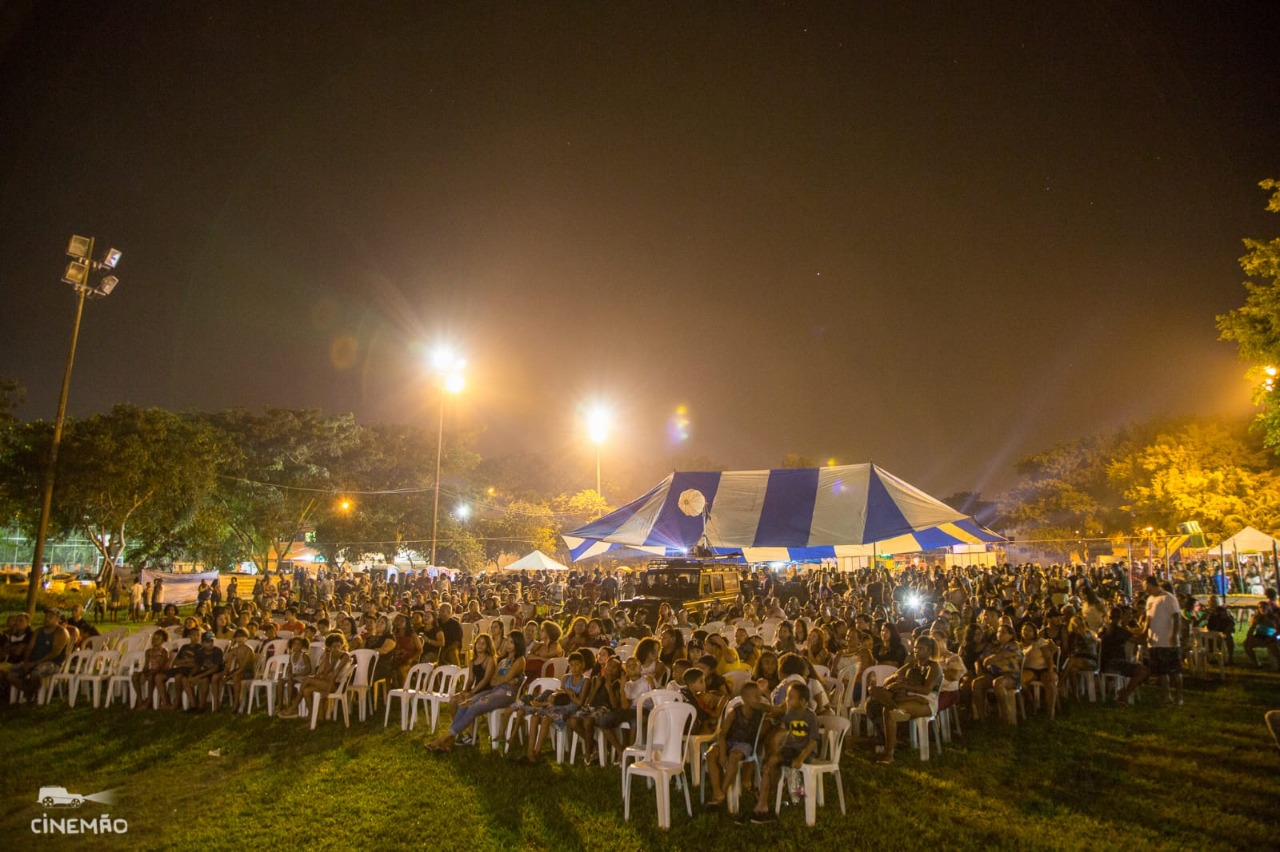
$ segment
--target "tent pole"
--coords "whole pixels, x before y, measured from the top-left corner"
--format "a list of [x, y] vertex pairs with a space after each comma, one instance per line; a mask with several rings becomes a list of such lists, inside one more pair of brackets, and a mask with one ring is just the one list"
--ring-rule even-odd
[[1273, 561], [1272, 565], [1276, 579], [1277, 589], [1280, 589], [1280, 546], [1273, 538]]
[[1244, 578], [1238, 550], [1238, 545], [1233, 541], [1233, 559], [1240, 591], [1241, 594], [1247, 594], [1247, 590], [1244, 583]]

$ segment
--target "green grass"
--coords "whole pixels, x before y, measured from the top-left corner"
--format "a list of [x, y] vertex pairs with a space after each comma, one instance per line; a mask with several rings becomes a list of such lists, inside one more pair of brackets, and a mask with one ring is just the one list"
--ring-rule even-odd
[[[115, 788], [119, 801], [107, 811], [130, 824], [127, 836], [42, 838], [42, 845], [58, 848], [165, 848], [184, 847], [335, 848], [432, 846], [447, 849], [603, 849], [800, 848], [1201, 849], [1275, 848], [1274, 803], [1280, 795], [1278, 757], [1260, 717], [1273, 707], [1280, 675], [1236, 668], [1225, 684], [1188, 680], [1186, 707], [1165, 707], [1149, 686], [1135, 707], [1072, 705], [1054, 724], [1038, 717], [1012, 731], [993, 723], [968, 727], [965, 740], [923, 765], [906, 746], [891, 768], [873, 766], [869, 742], [851, 742], [843, 759], [849, 814], [841, 817], [833, 790], [813, 829], [805, 828], [801, 809], [786, 806], [776, 826], [735, 826], [726, 814], [698, 812], [689, 819], [677, 794], [670, 833], [657, 830], [653, 793], [637, 780], [631, 822], [623, 822], [618, 770], [547, 765], [529, 768], [513, 764], [483, 747], [435, 757], [422, 749], [426, 729], [407, 734], [373, 720], [344, 729], [340, 723], [324, 722], [312, 733], [304, 722], [221, 714], [217, 717], [54, 706], [1, 708], [0, 834], [26, 849], [30, 820], [45, 811], [34, 802], [38, 786], [59, 785], [84, 794]], [[104, 808], [88, 803], [80, 815], [98, 816]]]

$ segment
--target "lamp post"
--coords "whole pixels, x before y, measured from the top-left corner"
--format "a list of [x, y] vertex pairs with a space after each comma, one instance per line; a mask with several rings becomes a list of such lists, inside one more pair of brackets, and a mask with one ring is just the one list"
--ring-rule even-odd
[[440, 406], [434, 488], [432, 527], [432, 538], [430, 562], [432, 566], [436, 565], [438, 517], [445, 403], [448, 396], [460, 393], [465, 388], [465, 379], [462, 373], [467, 362], [448, 349], [443, 347], [436, 350], [432, 358], [433, 366], [440, 381], [442, 392], [440, 402]]
[[107, 274], [93, 284], [93, 274], [113, 270], [121, 258], [121, 251], [111, 248], [100, 261], [93, 260], [94, 238], [75, 235], [68, 241], [67, 254], [71, 259], [61, 281], [71, 285], [77, 294], [76, 311], [55, 421], [50, 453], [42, 487], [41, 508], [36, 533], [26, 603], [27, 615], [34, 617], [37, 594], [42, 577], [44, 556], [56, 471], [57, 458], [64, 426], [68, 393], [85, 300], [89, 297], [104, 297], [110, 294], [119, 282], [115, 275]]
[[587, 413], [586, 423], [590, 440], [596, 445], [596, 493], [602, 496], [601, 462], [602, 446], [607, 439], [611, 420], [610, 412], [604, 405], [596, 404]]

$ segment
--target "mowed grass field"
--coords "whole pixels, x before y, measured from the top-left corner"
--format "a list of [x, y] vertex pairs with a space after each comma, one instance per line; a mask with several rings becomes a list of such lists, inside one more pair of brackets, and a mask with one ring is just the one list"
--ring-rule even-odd
[[[736, 825], [726, 813], [699, 811], [689, 818], [677, 793], [670, 832], [657, 830], [653, 793], [638, 779], [631, 822], [623, 822], [619, 770], [543, 764], [526, 768], [489, 751], [487, 742], [440, 757], [424, 751], [425, 725], [410, 734], [382, 726], [382, 714], [344, 730], [340, 722], [322, 721], [314, 733], [301, 721], [222, 713], [216, 716], [55, 705], [0, 708], [0, 833], [7, 848], [256, 849], [296, 848], [583, 849], [966, 849], [1266, 849], [1280, 846], [1274, 814], [1280, 791], [1280, 756], [1261, 721], [1263, 712], [1280, 704], [1280, 674], [1234, 668], [1225, 682], [1189, 680], [1185, 707], [1164, 706], [1153, 688], [1145, 689], [1137, 706], [1071, 705], [1054, 723], [1038, 716], [1012, 730], [993, 723], [967, 727], [965, 739], [923, 765], [905, 745], [894, 767], [874, 767], [870, 741], [850, 741], [842, 764], [849, 814], [841, 817], [833, 788], [814, 828], [804, 826], [802, 808], [785, 806], [778, 823], [768, 826]], [[123, 836], [35, 837], [29, 823], [45, 814], [127, 819], [129, 831]], [[35, 801], [41, 786], [61, 786], [81, 795], [114, 789], [118, 800], [109, 808], [90, 802], [78, 811], [45, 809]]]

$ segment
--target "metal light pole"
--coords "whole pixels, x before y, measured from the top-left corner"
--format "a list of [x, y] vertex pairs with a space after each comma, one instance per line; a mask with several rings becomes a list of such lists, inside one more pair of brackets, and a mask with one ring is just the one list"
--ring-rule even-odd
[[34, 618], [37, 596], [43, 573], [44, 554], [52, 503], [52, 495], [55, 482], [57, 458], [63, 433], [69, 388], [85, 300], [89, 295], [108, 296], [119, 282], [113, 274], [103, 277], [96, 287], [91, 284], [91, 272], [114, 269], [122, 254], [116, 249], [109, 250], [102, 261], [93, 261], [94, 238], [72, 236], [66, 253], [72, 258], [62, 279], [77, 291], [77, 299], [74, 323], [60, 394], [49, 457], [42, 486], [41, 509], [36, 531], [26, 602], [26, 612]]
[[433, 511], [432, 522], [432, 536], [430, 562], [432, 566], [436, 566], [437, 542], [437, 525], [440, 490], [440, 483], [445, 399], [442, 393], [440, 404], [440, 410], [434, 483]]
[[441, 380], [441, 392], [434, 487], [430, 565], [436, 566], [438, 518], [445, 406], [448, 395], [460, 393], [466, 384], [462, 372], [466, 365], [465, 360], [456, 356], [451, 350], [440, 348], [433, 354], [433, 363], [437, 373]]
[[610, 411], [605, 406], [597, 404], [587, 412], [586, 421], [589, 439], [596, 445], [596, 493], [602, 497], [601, 459], [603, 443], [607, 440], [611, 421]]

